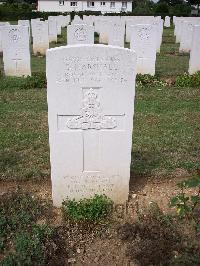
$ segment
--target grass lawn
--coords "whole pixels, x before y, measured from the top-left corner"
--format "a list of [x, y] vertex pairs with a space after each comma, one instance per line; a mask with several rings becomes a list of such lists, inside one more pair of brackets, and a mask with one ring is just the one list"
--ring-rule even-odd
[[[172, 86], [168, 86], [164, 87], [147, 85], [146, 87], [137, 87], [136, 94], [134, 124], [132, 157], [131, 170], [135, 175], [140, 176], [146, 175], [150, 176], [157, 175], [165, 175], [179, 168], [194, 172], [199, 168], [199, 112], [200, 88], [180, 88]], [[24, 179], [36, 177], [41, 178], [50, 176], [47, 114], [46, 88], [31, 89], [21, 88], [21, 83], [13, 79], [6, 78], [1, 75], [0, 80], [0, 95], [1, 99], [0, 112], [0, 121], [1, 125], [0, 138], [0, 179]], [[156, 74], [162, 78], [169, 78], [182, 74], [187, 71], [188, 67], [189, 55], [178, 55], [178, 46], [173, 35], [173, 29], [164, 29], [163, 42], [160, 54], [157, 55], [156, 70]], [[40, 57], [32, 56], [32, 69], [33, 73], [45, 73], [45, 57]], [[63, 30], [63, 34], [58, 40], [58, 45], [66, 45], [66, 30]], [[2, 70], [2, 56], [0, 69]], [[51, 44], [52, 48], [56, 44]]]

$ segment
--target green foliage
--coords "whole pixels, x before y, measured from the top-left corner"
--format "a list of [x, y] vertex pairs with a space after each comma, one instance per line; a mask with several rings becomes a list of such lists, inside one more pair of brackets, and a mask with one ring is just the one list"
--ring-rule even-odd
[[152, 86], [159, 87], [163, 87], [167, 85], [167, 84], [158, 78], [159, 77], [149, 75], [147, 74], [143, 75], [141, 74], [137, 74], [136, 79], [136, 83], [137, 87], [148, 87]]
[[191, 14], [191, 5], [190, 5], [185, 2], [182, 2], [184, 3], [174, 5], [170, 10], [170, 14], [176, 16], [190, 16]]
[[[183, 218], [187, 218], [193, 222], [196, 230], [200, 233], [200, 219], [199, 215], [196, 214], [196, 210], [200, 207], [200, 176], [196, 176], [192, 178], [181, 182], [176, 185], [180, 188], [180, 193], [171, 199], [170, 204], [171, 207], [176, 207], [177, 212], [180, 217]], [[192, 189], [196, 189], [195, 194], [193, 194], [189, 193], [189, 189]]]
[[46, 86], [46, 78], [44, 73], [33, 73], [33, 75], [32, 76], [24, 77], [5, 77], [1, 78], [0, 87], [0, 91], [4, 90], [23, 89], [23, 90], [39, 88], [45, 88]]
[[30, 194], [25, 194], [18, 191], [7, 198], [3, 199], [1, 199], [0, 206], [0, 250], [2, 250], [6, 247], [6, 243], [9, 242], [11, 236], [13, 237], [18, 232], [27, 228], [28, 228], [36, 222], [37, 218], [41, 216], [42, 214], [43, 208], [38, 207], [38, 201], [31, 196]]
[[198, 71], [198, 72], [192, 75], [190, 75], [186, 73], [177, 77], [176, 82], [176, 86], [181, 87], [196, 87], [200, 86], [200, 71]]
[[[48, 205], [41, 202], [38, 199], [27, 193], [23, 193], [19, 190], [14, 193], [2, 196], [0, 200], [0, 248], [1, 254], [3, 254], [5, 258], [1, 263], [2, 266], [19, 265], [43, 265], [48, 256], [50, 256], [49, 252], [54, 244], [54, 229], [43, 223], [41, 224], [37, 222], [43, 220], [46, 214], [50, 215], [51, 210]], [[54, 251], [51, 252], [54, 256]]]
[[133, 14], [136, 15], [153, 15], [154, 13], [154, 5], [156, 5], [152, 2], [147, 0], [142, 0], [144, 1], [134, 1], [133, 4]]
[[63, 14], [59, 12], [43, 12], [33, 11], [34, 7], [35, 6], [27, 3], [16, 3], [16, 1], [13, 1], [13, 3], [8, 3], [0, 5], [0, 20], [4, 21], [2, 20], [8, 21], [8, 20], [12, 21], [16, 21], [20, 19], [28, 19], [39, 18], [48, 19], [48, 16]]
[[88, 199], [83, 199], [77, 202], [78, 201], [72, 200], [67, 200], [63, 202], [62, 206], [62, 210], [65, 217], [72, 221], [79, 222], [97, 222], [104, 218], [111, 212], [113, 204], [111, 200], [107, 197], [104, 195], [96, 195], [92, 198]]
[[16, 237], [14, 245], [14, 249], [15, 251], [11, 253], [6, 257], [2, 263], [2, 266], [11, 265], [43, 265], [45, 260], [45, 247], [47, 243], [52, 235], [53, 231], [52, 228], [46, 225], [35, 225], [31, 228], [32, 230], [31, 234], [27, 232], [22, 232], [16, 236]]
[[167, 2], [163, 1], [161, 1], [156, 5], [155, 10], [155, 14], [158, 15], [164, 16], [169, 14], [169, 4], [168, 6]]
[[46, 86], [46, 77], [44, 73], [33, 73], [33, 75], [28, 77], [27, 78], [26, 83], [23, 87], [23, 89], [27, 89], [40, 88], [45, 88]]

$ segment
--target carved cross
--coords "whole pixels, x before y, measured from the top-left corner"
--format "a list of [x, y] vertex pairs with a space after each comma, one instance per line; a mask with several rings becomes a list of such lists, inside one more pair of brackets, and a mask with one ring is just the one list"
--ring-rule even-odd
[[11, 60], [14, 61], [15, 65], [15, 70], [17, 73], [18, 67], [18, 63], [23, 60], [21, 58], [18, 54], [18, 52], [16, 52], [14, 58]]
[[82, 106], [81, 110], [80, 115], [62, 115], [58, 117], [67, 118], [67, 122], [65, 122], [65, 127], [69, 130], [82, 130], [83, 148], [83, 172], [100, 172], [100, 167], [99, 163], [100, 161], [100, 132], [101, 130], [105, 131], [110, 130], [122, 130], [118, 124], [119, 120], [121, 125], [124, 123], [120, 120], [124, 119], [125, 114], [119, 115], [104, 115], [102, 111], [101, 106], [99, 99], [98, 93], [96, 91], [100, 88], [90, 88], [88, 89], [84, 89], [83, 92]]

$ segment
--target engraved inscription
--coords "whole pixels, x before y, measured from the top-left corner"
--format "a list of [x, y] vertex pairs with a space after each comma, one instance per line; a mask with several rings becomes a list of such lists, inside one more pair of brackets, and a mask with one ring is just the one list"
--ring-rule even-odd
[[83, 28], [85, 27], [80, 27], [76, 29], [74, 34], [75, 38], [79, 41], [85, 41], [87, 37], [87, 33], [86, 29]]
[[85, 130], [90, 129], [94, 129], [98, 130], [103, 129], [112, 129], [118, 126], [117, 125], [116, 119], [110, 116], [104, 116], [101, 109], [100, 102], [98, 98], [98, 95], [93, 88], [90, 88], [84, 95], [82, 102], [81, 115], [77, 117], [70, 119], [67, 123], [67, 127], [71, 129], [81, 129]]
[[139, 36], [141, 40], [148, 40], [150, 36], [150, 29], [147, 27], [142, 27], [142, 28], [138, 30], [138, 36]]
[[100, 159], [101, 157], [101, 130], [123, 130], [124, 126], [123, 127], [124, 122], [125, 114], [117, 115], [103, 115], [101, 108], [98, 94], [101, 88], [82, 88], [83, 96], [81, 112], [79, 116], [71, 114], [65, 115], [58, 115], [58, 131], [62, 126], [61, 122], [66, 120], [64, 129], [66, 132], [66, 128], [69, 130], [82, 130], [83, 155], [83, 172], [97, 172], [101, 171]]
[[67, 188], [69, 192], [69, 193], [73, 194], [73, 195], [77, 193], [83, 197], [85, 197], [85, 193], [98, 194], [108, 194], [113, 192], [117, 182], [117, 180], [121, 180], [119, 175], [114, 175], [110, 177], [109, 178], [101, 175], [88, 175], [86, 176], [65, 176], [64, 179], [68, 180], [68, 183]]
[[9, 35], [10, 39], [13, 43], [17, 43], [20, 39], [21, 41], [20, 31], [16, 28], [12, 28], [14, 29], [9, 30]]
[[97, 83], [105, 81], [111, 81], [111, 82], [124, 84], [127, 83], [127, 76], [130, 76], [132, 73], [132, 66], [131, 62], [127, 61], [127, 68], [124, 68], [122, 64], [123, 58], [116, 53], [116, 55], [103, 57], [93, 56], [89, 56], [87, 55], [83, 57], [75, 56], [70, 56], [62, 58], [63, 62], [63, 71], [58, 71], [56, 80], [58, 84], [64, 82], [74, 84], [79, 84], [86, 81], [89, 82], [95, 82]]

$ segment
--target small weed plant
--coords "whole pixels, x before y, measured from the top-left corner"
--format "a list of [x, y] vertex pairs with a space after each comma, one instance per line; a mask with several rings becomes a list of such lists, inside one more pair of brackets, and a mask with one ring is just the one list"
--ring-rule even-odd
[[65, 218], [67, 218], [71, 221], [78, 222], [85, 222], [96, 223], [108, 216], [112, 209], [113, 203], [109, 198], [104, 195], [96, 195], [92, 198], [88, 199], [83, 199], [79, 201], [71, 200], [67, 200], [63, 202], [62, 206], [62, 210]]
[[[187, 218], [190, 222], [191, 220], [198, 234], [200, 234], [200, 219], [199, 215], [200, 205], [200, 176], [196, 176], [192, 178], [181, 182], [176, 185], [180, 188], [180, 193], [171, 199], [170, 204], [171, 207], [175, 207], [180, 218]], [[195, 190], [194, 194], [189, 193], [189, 189], [193, 189], [192, 188]]]
[[184, 73], [184, 74], [177, 77], [176, 82], [176, 86], [179, 87], [196, 87], [200, 86], [200, 71], [192, 75], [190, 75], [186, 73]]
[[147, 74], [143, 75], [141, 74], [137, 74], [136, 81], [136, 86], [139, 87], [146, 87], [150, 86], [153, 87], [151, 86], [158, 87], [163, 87], [167, 86], [167, 83], [161, 80], [160, 79], [160, 78], [156, 76], [152, 76]]

